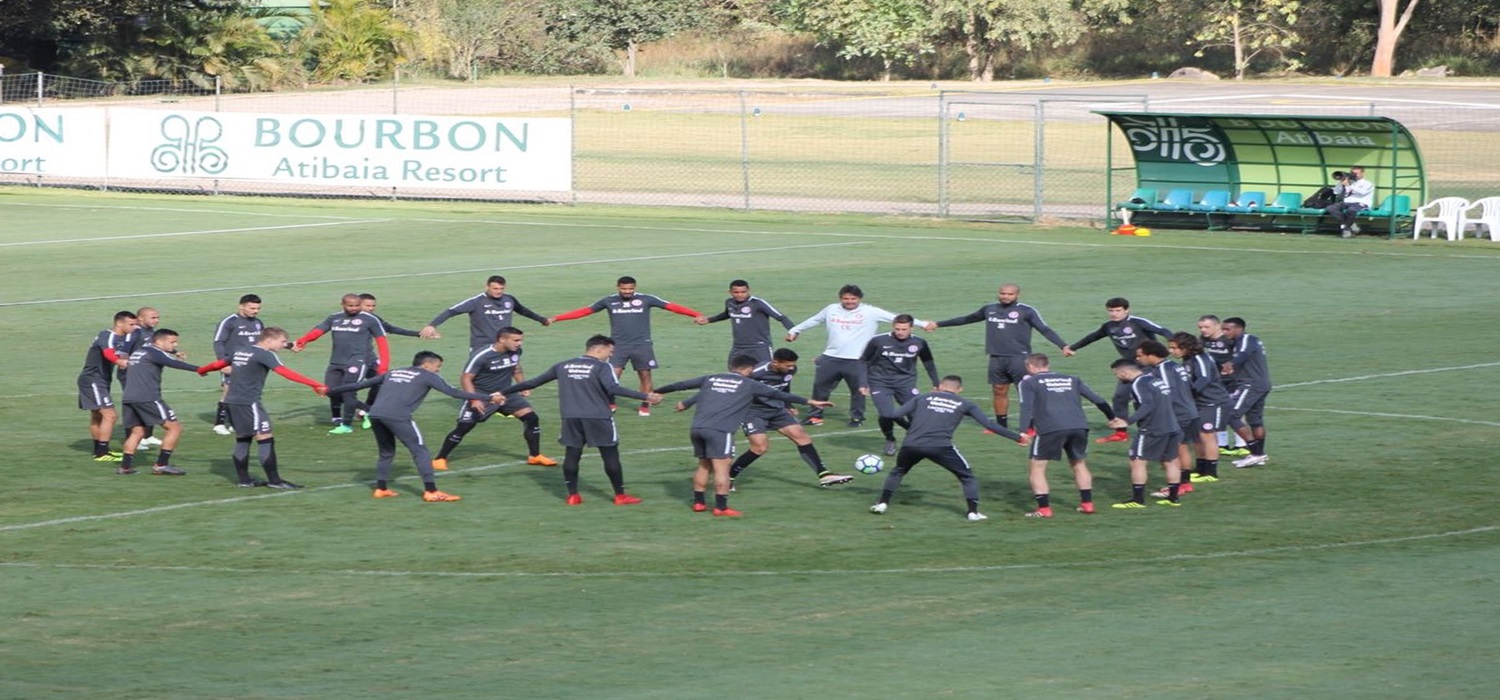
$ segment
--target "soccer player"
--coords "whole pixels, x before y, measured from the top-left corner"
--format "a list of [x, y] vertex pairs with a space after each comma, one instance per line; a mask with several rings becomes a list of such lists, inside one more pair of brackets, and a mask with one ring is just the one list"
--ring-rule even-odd
[[[378, 299], [371, 293], [360, 293], [359, 297], [361, 301], [361, 310], [376, 317], [388, 337], [396, 335], [411, 337], [421, 337], [421, 332], [404, 328], [390, 323], [382, 317], [375, 313], [378, 305]], [[379, 385], [369, 389], [364, 400], [360, 404], [357, 413], [362, 419], [362, 427], [366, 430], [371, 429], [372, 425], [366, 414], [369, 406], [373, 404], [378, 395]], [[366, 348], [366, 367], [378, 363], [378, 357], [372, 337]]]
[[[753, 401], [758, 398], [828, 407], [829, 402], [811, 400], [773, 388], [749, 377], [756, 365], [754, 357], [743, 355], [731, 360], [731, 372], [704, 376], [669, 384], [658, 389], [661, 394], [690, 389], [698, 389], [695, 411], [690, 430], [690, 439], [698, 465], [693, 477], [693, 512], [707, 511], [706, 494], [710, 473], [713, 477], [715, 493], [714, 517], [739, 517], [743, 513], [728, 506], [731, 461], [734, 457], [734, 431], [744, 423]], [[678, 403], [678, 410], [686, 410], [686, 403]]]
[[583, 356], [557, 363], [537, 376], [504, 389], [501, 393], [508, 396], [528, 391], [553, 381], [559, 381], [558, 399], [561, 422], [559, 442], [566, 449], [562, 469], [568, 494], [566, 502], [570, 506], [583, 504], [578, 490], [579, 468], [584, 446], [597, 447], [614, 493], [614, 505], [628, 505], [640, 503], [642, 499], [625, 493], [622, 464], [619, 456], [618, 435], [611, 408], [615, 396], [625, 396], [650, 404], [660, 403], [662, 397], [658, 393], [638, 392], [621, 386], [609, 361], [615, 346], [612, 338], [596, 334], [587, 339]]
[[739, 278], [730, 282], [724, 311], [711, 317], [700, 317], [694, 321], [700, 325], [729, 320], [734, 321], [731, 327], [732, 343], [728, 358], [731, 363], [736, 356], [747, 355], [755, 359], [759, 365], [772, 361], [773, 346], [769, 320], [776, 319], [786, 330], [794, 326], [791, 319], [760, 297], [752, 296], [748, 282]]
[[[435, 470], [448, 470], [447, 458], [469, 432], [496, 413], [518, 419], [521, 423], [523, 436], [528, 450], [527, 464], [550, 467], [558, 465], [556, 461], [542, 454], [540, 448], [540, 420], [526, 398], [528, 391], [518, 395], [509, 397], [503, 406], [476, 400], [461, 404], [456, 426], [445, 438], [433, 465]], [[492, 345], [469, 359], [461, 376], [460, 385], [463, 390], [478, 393], [494, 393], [502, 391], [516, 381], [523, 381], [521, 362], [523, 331], [514, 327], [506, 327], [501, 329]]]
[[379, 499], [400, 496], [399, 492], [389, 488], [390, 472], [394, 459], [396, 442], [400, 441], [409, 451], [423, 484], [424, 491], [422, 498], [424, 502], [452, 502], [462, 500], [459, 496], [437, 490], [430, 453], [412, 416], [433, 388], [453, 398], [468, 400], [486, 400], [501, 404], [503, 400], [499, 393], [483, 394], [459, 390], [451, 386], [438, 375], [444, 359], [432, 351], [420, 351], [414, 355], [412, 366], [393, 370], [355, 383], [328, 389], [329, 394], [355, 391], [379, 384], [384, 387], [369, 412], [378, 453], [376, 467], [377, 479], [373, 497]]
[[161, 425], [165, 434], [152, 471], [154, 475], [185, 475], [185, 471], [170, 466], [170, 460], [182, 431], [174, 410], [162, 400], [161, 387], [162, 368], [167, 367], [196, 372], [201, 369], [172, 356], [177, 351], [178, 333], [168, 329], [158, 329], [153, 335], [151, 343], [133, 352], [129, 358], [130, 376], [123, 393], [123, 422], [128, 434], [124, 444], [121, 463], [115, 473], [123, 475], [136, 474], [133, 464], [136, 449], [148, 426]]
[[468, 314], [470, 322], [470, 356], [491, 345], [501, 328], [514, 326], [513, 315], [519, 314], [546, 326], [551, 325], [551, 320], [533, 311], [505, 292], [507, 283], [503, 276], [493, 275], [488, 278], [484, 292], [459, 302], [441, 312], [426, 326], [420, 330], [421, 337], [430, 339], [441, 338], [436, 328], [452, 316]]
[[[1097, 329], [1077, 341], [1062, 348], [1064, 357], [1072, 357], [1080, 349], [1100, 339], [1109, 338], [1122, 359], [1137, 359], [1136, 351], [1143, 341], [1157, 340], [1164, 341], [1172, 335], [1170, 330], [1148, 319], [1133, 316], [1130, 311], [1130, 302], [1122, 297], [1112, 297], [1105, 302], [1108, 319]], [[1130, 397], [1128, 384], [1121, 382], [1116, 385], [1112, 401], [1112, 408], [1119, 416], [1128, 413]], [[1123, 442], [1129, 439], [1127, 430], [1118, 430], [1110, 435], [1099, 438], [1096, 443]]]
[[[1170, 359], [1170, 353], [1167, 347], [1153, 339], [1140, 344], [1136, 351], [1136, 362], [1146, 371], [1155, 375], [1167, 383], [1173, 414], [1182, 435], [1177, 452], [1177, 457], [1181, 479], [1178, 494], [1191, 493], [1194, 489], [1191, 479], [1192, 471], [1188, 466], [1192, 459], [1190, 444], [1197, 433], [1198, 409], [1192, 393], [1192, 376], [1184, 366]], [[1166, 488], [1152, 494], [1153, 498], [1166, 498]]]
[[[140, 345], [148, 344], [160, 324], [161, 318], [159, 310], [148, 306], [136, 310]], [[158, 447], [163, 443], [160, 439], [153, 436], [153, 430], [152, 426], [147, 426], [145, 435], [137, 446], [143, 450]], [[179, 350], [173, 354], [177, 359], [186, 360], [186, 354]], [[125, 371], [121, 369], [119, 376], [123, 385], [127, 377]], [[128, 356], [128, 352], [121, 355]]]
[[[802, 459], [814, 472], [820, 486], [825, 487], [846, 483], [852, 480], [851, 476], [834, 473], [827, 469], [810, 437], [795, 416], [794, 410], [781, 401], [758, 395], [750, 406], [742, 429], [748, 440], [748, 449], [730, 465], [730, 492], [735, 491], [734, 480], [750, 465], [766, 453], [770, 446], [768, 431], [776, 431], [792, 441]], [[790, 393], [790, 386], [798, 367], [799, 355], [789, 348], [780, 348], [774, 351], [771, 361], [753, 367], [749, 377], [778, 390]], [[694, 402], [690, 397], [684, 404]]]
[[1190, 387], [1198, 412], [1198, 419], [1196, 431], [1185, 433], [1184, 440], [1194, 440], [1198, 456], [1190, 482], [1214, 482], [1218, 480], [1218, 448], [1215, 435], [1225, 428], [1229, 410], [1230, 396], [1222, 381], [1221, 369], [1203, 351], [1199, 339], [1189, 333], [1179, 332], [1174, 334], [1168, 345], [1168, 351], [1186, 367], [1190, 376]]
[[[234, 352], [254, 346], [258, 341], [265, 324], [258, 317], [263, 301], [256, 294], [247, 294], [240, 297], [236, 313], [221, 320], [217, 326], [214, 337], [214, 351], [216, 360], [230, 361]], [[232, 373], [232, 367], [227, 364], [221, 371], [221, 398], [217, 406], [213, 428], [216, 434], [228, 436], [234, 433], [226, 424], [229, 420], [227, 406], [223, 399], [227, 395]]]
[[[834, 388], [842, 381], [848, 386], [851, 396], [848, 425], [853, 428], [862, 425], [864, 419], [865, 397], [860, 393], [862, 364], [860, 358], [866, 346], [876, 333], [879, 323], [894, 321], [896, 314], [863, 302], [864, 293], [858, 285], [846, 284], [838, 290], [838, 302], [827, 306], [812, 316], [789, 329], [786, 340], [792, 343], [804, 331], [821, 324], [827, 327], [827, 344], [822, 355], [816, 359], [812, 398], [822, 401], [829, 398]], [[817, 426], [823, 424], [822, 409], [813, 408], [804, 423]], [[926, 325], [925, 321], [915, 321], [919, 325]]]
[[1018, 425], [1024, 430], [1033, 429], [1036, 435], [1030, 442], [1029, 479], [1038, 507], [1026, 517], [1049, 518], [1053, 516], [1050, 500], [1050, 489], [1046, 476], [1046, 469], [1049, 462], [1066, 456], [1072, 469], [1080, 498], [1079, 513], [1090, 514], [1095, 512], [1092, 496], [1092, 475], [1086, 463], [1088, 439], [1088, 423], [1079, 400], [1086, 399], [1095, 405], [1109, 422], [1117, 416], [1110, 405], [1077, 377], [1051, 371], [1049, 356], [1037, 352], [1026, 359], [1028, 374], [1018, 385], [1021, 408]]
[[[361, 381], [369, 375], [368, 348], [373, 343], [377, 350], [378, 359], [374, 374], [383, 374], [390, 366], [390, 355], [387, 337], [383, 325], [377, 317], [362, 310], [363, 303], [359, 296], [351, 293], [341, 297], [342, 310], [327, 317], [293, 343], [293, 352], [301, 352], [306, 346], [326, 333], [332, 333], [330, 360], [325, 372], [324, 383], [331, 388]], [[337, 435], [352, 433], [358, 405], [357, 395], [350, 392], [341, 392], [341, 396], [329, 397], [333, 427], [328, 434]]]
[[[590, 305], [554, 316], [551, 320], [555, 322], [582, 318], [599, 311], [608, 311], [611, 331], [610, 336], [616, 344], [610, 362], [618, 379], [628, 361], [637, 372], [641, 394], [652, 393], [652, 370], [658, 367], [651, 336], [650, 313], [651, 308], [661, 308], [677, 314], [694, 318], [695, 322], [705, 316], [693, 309], [673, 303], [652, 295], [637, 293], [637, 280], [629, 275], [617, 279], [617, 293], [602, 298]], [[637, 410], [640, 417], [650, 416], [650, 404], [642, 403]]]
[[1136, 437], [1130, 442], [1129, 457], [1132, 495], [1129, 500], [1113, 504], [1116, 509], [1145, 509], [1146, 483], [1148, 479], [1148, 461], [1159, 461], [1164, 467], [1167, 478], [1167, 498], [1156, 501], [1161, 505], [1179, 507], [1180, 474], [1177, 449], [1183, 435], [1173, 411], [1169, 384], [1154, 374], [1146, 373], [1136, 361], [1121, 358], [1112, 363], [1111, 368], [1118, 380], [1130, 383], [1133, 401], [1137, 407], [1136, 412], [1127, 416], [1118, 416], [1110, 422], [1111, 427], [1118, 428], [1133, 424], [1137, 426]]
[[[893, 318], [891, 332], [874, 336], [867, 344], [861, 355], [861, 393], [870, 397], [877, 407], [878, 423], [885, 440], [884, 455], [896, 455], [894, 428], [899, 422], [885, 416], [895, 412], [896, 406], [918, 395], [916, 363], [920, 361], [933, 387], [939, 383], [939, 374], [928, 343], [923, 339], [912, 334], [914, 318], [906, 313]], [[909, 428], [909, 421], [902, 419], [899, 423], [904, 429]]]
[[941, 379], [936, 390], [913, 398], [887, 417], [896, 418], [911, 416], [911, 422], [897, 456], [897, 464], [886, 478], [878, 502], [870, 507], [871, 513], [882, 514], [887, 512], [891, 498], [906, 474], [921, 460], [929, 459], [954, 474], [960, 483], [966, 503], [968, 521], [984, 521], [988, 517], [979, 512], [979, 485], [970, 465], [953, 443], [953, 434], [964, 418], [968, 417], [994, 433], [1026, 445], [1026, 438], [989, 419], [978, 406], [961, 397], [962, 379], [951, 374]]
[[1263, 413], [1266, 398], [1272, 389], [1264, 345], [1257, 336], [1245, 334], [1245, 321], [1237, 316], [1223, 320], [1223, 333], [1234, 343], [1232, 356], [1221, 367], [1221, 372], [1230, 378], [1233, 387], [1228, 424], [1247, 445], [1251, 454], [1233, 462], [1234, 467], [1243, 468], [1263, 465], [1269, 460], [1265, 450], [1266, 432]]
[[122, 455], [109, 449], [115, 423], [118, 417], [110, 391], [113, 374], [117, 368], [124, 370], [128, 365], [128, 354], [122, 355], [120, 351], [131, 347], [137, 326], [137, 315], [128, 311], [120, 311], [114, 315], [111, 329], [101, 331], [87, 350], [83, 367], [77, 379], [79, 408], [90, 412], [90, 433], [93, 444], [93, 460], [99, 462], [120, 462]]
[[[1215, 315], [1204, 315], [1199, 318], [1196, 325], [1200, 333], [1199, 337], [1203, 350], [1217, 370], [1232, 357], [1234, 344], [1223, 331], [1221, 320]], [[1216, 434], [1220, 456], [1244, 457], [1250, 454], [1243, 441], [1232, 431], [1221, 430]], [[1226, 393], [1232, 390], [1232, 378], [1220, 372], [1220, 379], [1225, 388]], [[1231, 437], [1235, 444], [1231, 445]]]
[[[326, 395], [327, 387], [283, 365], [276, 353], [286, 347], [287, 331], [277, 327], [266, 327], [255, 345], [234, 352], [229, 361], [220, 360], [198, 369], [200, 376], [228, 365], [233, 365], [235, 381], [230, 384], [226, 399], [236, 441], [232, 456], [238, 486], [245, 488], [267, 486], [278, 489], [298, 489], [302, 486], [282, 478], [279, 471], [271, 419], [262, 402], [264, 385], [269, 373], [273, 372], [289, 380], [309, 386], [320, 396]], [[253, 479], [249, 472], [249, 453], [252, 440], [256, 443], [259, 462], [266, 476], [266, 481]]]
[[1019, 302], [1020, 286], [1008, 282], [998, 287], [997, 302], [984, 305], [970, 314], [926, 325], [924, 330], [932, 331], [938, 328], [964, 325], [980, 322], [986, 323], [986, 351], [989, 356], [988, 380], [992, 388], [992, 399], [996, 422], [1003, 426], [1008, 425], [1009, 386], [1018, 382], [1026, 375], [1024, 359], [1032, 353], [1031, 338], [1033, 329], [1061, 350], [1066, 343], [1044, 320], [1038, 310], [1029, 305]]

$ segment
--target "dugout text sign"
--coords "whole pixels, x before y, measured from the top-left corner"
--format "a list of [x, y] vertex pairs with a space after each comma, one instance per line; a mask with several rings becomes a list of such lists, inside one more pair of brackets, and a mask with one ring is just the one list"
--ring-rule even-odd
[[105, 145], [106, 127], [106, 112], [102, 109], [56, 109], [0, 108], [0, 174], [14, 174], [34, 176], [101, 177], [106, 173]]
[[567, 118], [442, 117], [403, 115], [315, 115], [111, 109], [110, 114], [109, 174], [113, 178], [144, 179], [176, 178], [249, 180], [334, 186], [386, 187], [403, 189], [565, 191], [571, 190], [571, 123]]

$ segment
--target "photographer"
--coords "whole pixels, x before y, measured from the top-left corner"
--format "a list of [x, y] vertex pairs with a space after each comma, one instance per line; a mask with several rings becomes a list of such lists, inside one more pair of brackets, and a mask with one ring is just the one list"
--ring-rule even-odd
[[1375, 185], [1364, 178], [1364, 167], [1353, 166], [1348, 173], [1337, 172], [1333, 174], [1337, 184], [1333, 189], [1337, 200], [1324, 210], [1339, 223], [1342, 238], [1349, 238], [1360, 231], [1355, 219], [1359, 212], [1374, 207]]

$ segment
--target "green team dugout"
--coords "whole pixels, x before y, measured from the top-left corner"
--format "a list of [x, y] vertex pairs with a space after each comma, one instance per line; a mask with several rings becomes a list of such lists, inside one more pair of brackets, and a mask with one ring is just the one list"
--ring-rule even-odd
[[[1387, 232], [1394, 236], [1399, 219], [1409, 218], [1410, 207], [1426, 201], [1426, 179], [1418, 146], [1409, 129], [1391, 118], [1372, 116], [1221, 115], [1094, 111], [1109, 119], [1106, 206], [1113, 213], [1117, 194], [1111, 190], [1116, 167], [1114, 163], [1114, 129], [1118, 127], [1133, 155], [1138, 190], [1155, 190], [1155, 200], [1142, 207], [1142, 213], [1157, 211], [1152, 206], [1173, 190], [1191, 190], [1197, 203], [1207, 191], [1228, 190], [1231, 202], [1239, 201], [1241, 193], [1264, 192], [1269, 205], [1282, 195], [1297, 195], [1297, 203], [1332, 182], [1331, 173], [1357, 165], [1365, 167], [1365, 177], [1377, 186], [1373, 216], [1386, 218]], [[1318, 214], [1305, 210], [1281, 213], [1300, 216], [1304, 232], [1318, 228]], [[1236, 225], [1272, 216], [1274, 212], [1262, 210], [1259, 215], [1234, 214]], [[1212, 215], [1204, 218], [1212, 225]]]

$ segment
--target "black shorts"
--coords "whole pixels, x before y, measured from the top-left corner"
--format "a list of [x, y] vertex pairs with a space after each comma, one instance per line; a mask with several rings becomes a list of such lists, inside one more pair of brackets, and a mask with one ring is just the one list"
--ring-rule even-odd
[[1060, 459], [1065, 453], [1071, 462], [1086, 459], [1089, 431], [1085, 429], [1074, 429], [1038, 434], [1031, 444], [1030, 459], [1050, 461]]
[[783, 409], [774, 413], [768, 411], [764, 412], [752, 410], [743, 426], [743, 433], [747, 436], [763, 433], [779, 432], [783, 428], [799, 423], [789, 410]]
[[506, 397], [506, 404], [500, 405], [486, 402], [484, 408], [479, 410], [474, 409], [471, 402], [467, 400], [462, 401], [457, 419], [459, 423], [483, 423], [496, 413], [507, 416], [511, 416], [524, 409], [532, 407], [525, 397], [516, 394]]
[[693, 447], [694, 457], [702, 459], [726, 459], [733, 458], [735, 454], [734, 438], [733, 433], [703, 428], [695, 428], [690, 430], [690, 439]]
[[151, 427], [177, 421], [175, 411], [162, 401], [140, 403], [124, 403], [122, 413], [123, 425], [128, 430], [134, 427]]
[[93, 411], [112, 408], [114, 407], [108, 383], [100, 383], [81, 378], [78, 381], [78, 403], [80, 409]]
[[1008, 384], [1016, 384], [1029, 374], [1025, 365], [1025, 358], [1021, 356], [997, 356], [991, 355], [989, 363], [988, 380], [991, 385]]
[[1263, 425], [1263, 414], [1265, 402], [1270, 390], [1264, 390], [1247, 387], [1241, 387], [1232, 392], [1229, 420], [1231, 426], [1237, 425], [1241, 420], [1248, 425], [1255, 426]]
[[562, 418], [558, 442], [565, 447], [583, 447], [587, 446], [600, 447], [614, 446], [618, 444], [618, 433], [614, 420], [610, 418]]
[[247, 437], [259, 434], [269, 434], [272, 430], [272, 424], [268, 413], [260, 401], [250, 405], [236, 404], [226, 404], [230, 420], [236, 437]]
[[622, 346], [616, 346], [609, 362], [613, 368], [622, 369], [629, 362], [634, 370], [639, 371], [656, 369], [658, 365], [654, 353], [654, 346], [649, 344]]
[[[1195, 431], [1206, 433], [1215, 433], [1223, 430], [1227, 421], [1227, 411], [1225, 406], [1198, 406], [1199, 414]], [[1190, 436], [1191, 432], [1184, 435]]]
[[1176, 459], [1178, 455], [1178, 449], [1181, 443], [1182, 433], [1173, 433], [1165, 434], [1144, 434], [1138, 433], [1132, 438], [1129, 451], [1129, 458], [1133, 460], [1158, 461], [1166, 461]]

